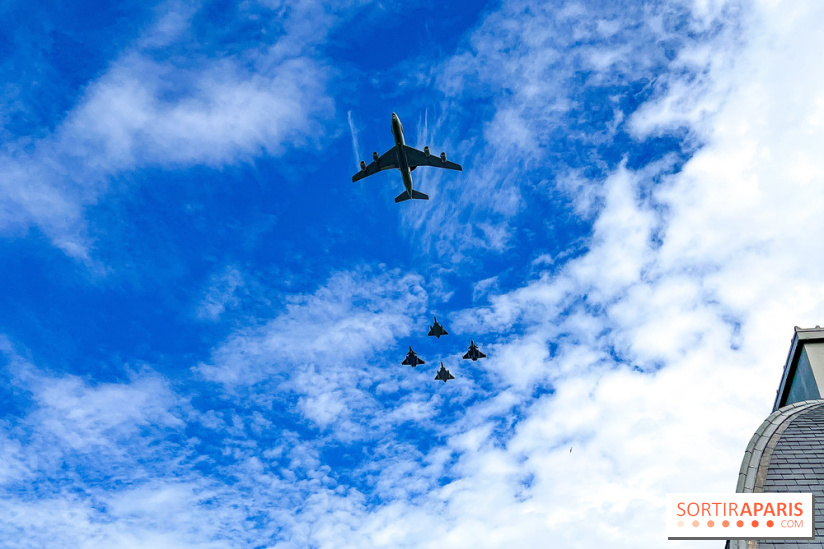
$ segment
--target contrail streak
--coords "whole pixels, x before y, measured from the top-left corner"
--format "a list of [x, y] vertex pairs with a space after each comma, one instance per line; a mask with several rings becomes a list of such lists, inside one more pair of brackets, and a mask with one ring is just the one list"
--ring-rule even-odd
[[357, 131], [354, 124], [351, 110], [349, 110], [347, 114], [352, 140], [353, 151], [355, 159], [355, 165], [356, 169], [360, 169], [359, 162], [360, 159], [358, 142]]

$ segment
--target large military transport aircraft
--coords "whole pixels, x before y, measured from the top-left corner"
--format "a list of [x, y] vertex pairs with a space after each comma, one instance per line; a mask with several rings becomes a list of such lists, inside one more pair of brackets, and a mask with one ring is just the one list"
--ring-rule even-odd
[[440, 156], [432, 155], [427, 145], [422, 152], [405, 144], [402, 125], [397, 115], [393, 111], [392, 116], [392, 131], [395, 141], [395, 146], [379, 157], [377, 152], [373, 152], [373, 161], [368, 166], [364, 161], [360, 161], [361, 170], [351, 178], [354, 182], [384, 170], [397, 169], [401, 171], [405, 191], [395, 198], [396, 203], [412, 199], [429, 200], [428, 195], [412, 189], [412, 182], [411, 173], [417, 166], [431, 166], [453, 170], [462, 171], [461, 165], [448, 161], [445, 152], [441, 152]]

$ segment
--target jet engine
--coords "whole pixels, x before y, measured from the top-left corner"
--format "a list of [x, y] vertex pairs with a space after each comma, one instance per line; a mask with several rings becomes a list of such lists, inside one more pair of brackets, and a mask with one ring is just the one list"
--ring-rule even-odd
[[365, 161], [361, 160], [360, 163], [360, 167], [362, 171], [366, 171], [366, 165]]
[[375, 162], [378, 162], [379, 158], [379, 156], [377, 152], [373, 152], [373, 158]]
[[442, 152], [440, 156], [441, 159], [443, 163], [446, 163], [447, 161], [447, 157], [445, 152]]
[[427, 157], [430, 156], [430, 148], [427, 146], [424, 147], [424, 152]]

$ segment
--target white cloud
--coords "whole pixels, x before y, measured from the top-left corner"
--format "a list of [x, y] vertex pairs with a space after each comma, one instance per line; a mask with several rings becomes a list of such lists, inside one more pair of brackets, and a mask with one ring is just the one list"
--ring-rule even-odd
[[40, 378], [34, 392], [41, 409], [36, 418], [43, 429], [60, 438], [73, 448], [87, 451], [94, 447], [109, 446], [113, 440], [130, 437], [136, 434], [141, 426], [181, 427], [183, 422], [168, 411], [175, 398], [161, 378], [140, 378], [132, 384], [103, 383], [91, 386], [75, 376], [67, 376], [62, 378]]
[[[663, 547], [663, 495], [670, 491], [732, 491], [746, 441], [769, 411], [793, 324], [813, 325], [824, 309], [818, 254], [810, 252], [810, 240], [797, 237], [821, 229], [819, 164], [814, 152], [821, 146], [819, 77], [799, 68], [813, 65], [818, 35], [813, 23], [801, 28], [783, 23], [781, 8], [762, 7], [745, 30], [748, 46], [743, 52], [722, 37], [716, 46], [736, 73], [698, 83], [700, 93], [727, 98], [699, 117], [667, 110], [655, 132], [690, 124], [707, 144], [674, 175], [669, 159], [635, 171], [621, 164], [604, 182], [588, 251], [510, 293], [489, 297], [491, 306], [461, 313], [453, 325], [488, 334], [513, 332], [493, 345], [483, 367], [495, 391], [440, 426], [445, 442], [427, 451], [390, 449], [369, 468], [382, 471], [373, 486], [385, 501], [369, 510], [355, 494], [343, 499], [324, 491], [306, 501], [284, 546], [504, 547], [541, 545], [547, 539], [565, 547]], [[442, 403], [417, 399], [398, 407], [391, 423], [413, 416], [424, 422]], [[340, 410], [308, 395], [318, 417], [334, 417]], [[259, 349], [274, 328], [263, 330], [237, 348]], [[296, 318], [310, 318], [320, 302], [304, 297], [305, 312], [289, 311]], [[777, 78], [768, 67], [780, 67], [784, 58], [800, 59]], [[458, 402], [470, 382], [462, 379], [448, 396]], [[681, 94], [679, 89], [661, 90], [652, 102], [667, 104], [666, 93]], [[785, 176], [795, 158], [803, 158], [799, 175]], [[334, 395], [337, 388], [323, 379], [318, 394]], [[260, 364], [267, 352], [256, 352], [249, 364]], [[816, 22], [818, 13], [794, 20]], [[301, 350], [295, 357], [318, 361]], [[436, 478], [451, 475], [439, 488]], [[551, 392], [532, 398], [540, 388]]]
[[409, 331], [412, 324], [411, 311], [421, 312], [426, 298], [419, 275], [401, 276], [398, 272], [375, 273], [367, 268], [359, 271], [335, 273], [315, 294], [288, 296], [285, 312], [258, 328], [241, 330], [213, 352], [213, 364], [199, 365], [198, 370], [210, 380], [226, 383], [252, 383], [260, 379], [269, 371], [276, 372], [295, 364], [310, 363], [326, 357], [338, 361], [364, 356], [372, 349], [391, 341], [398, 335]]
[[26, 463], [27, 459], [23, 448], [19, 441], [10, 438], [4, 434], [0, 433], [0, 485], [13, 481], [18, 481], [32, 477], [33, 473]]
[[179, 417], [186, 404], [160, 375], [149, 371], [132, 374], [132, 380], [126, 383], [110, 382], [90, 383], [77, 376], [68, 374], [60, 376], [51, 375], [37, 369], [18, 354], [10, 342], [6, 339], [0, 349], [10, 360], [11, 383], [17, 388], [29, 393], [35, 408], [29, 413], [29, 420], [34, 423], [45, 444], [57, 443], [51, 449], [103, 454], [116, 451], [121, 442], [139, 436], [142, 430], [178, 430], [185, 424]]
[[[625, 104], [658, 77], [674, 86], [704, 70], [703, 58], [688, 60], [706, 41], [712, 21], [705, 20], [714, 9], [692, 18], [687, 6], [680, 2], [590, 5], [571, 2], [563, 6], [522, 1], [504, 2], [499, 11], [489, 14], [470, 35], [465, 47], [435, 70], [432, 78], [449, 100], [442, 115], [431, 123], [431, 134], [451, 137], [442, 144], [465, 169], [457, 176], [440, 171], [416, 172], [433, 201], [426, 209], [404, 212], [404, 222], [416, 231], [425, 252], [433, 252], [453, 264], [459, 264], [477, 252], [503, 253], [517, 242], [517, 228], [525, 215], [556, 216], [565, 212], [552, 198], [558, 191], [571, 198], [577, 214], [593, 214], [601, 206], [600, 181], [585, 177], [580, 169], [607, 171], [607, 160], [600, 155], [623, 130]], [[452, 129], [464, 108], [469, 108], [468, 118], [486, 120], [479, 135], [456, 135]], [[734, 41], [734, 31], [725, 29], [724, 47]], [[652, 127], [656, 114], [650, 113], [644, 127]], [[670, 49], [680, 56], [671, 62]], [[687, 26], [674, 30], [683, 19]]]
[[[129, 549], [152, 547], [163, 549], [205, 547], [209, 549], [225, 549], [233, 546], [230, 541], [222, 538], [219, 525], [210, 526], [192, 511], [199, 499], [183, 487], [171, 487], [167, 484], [124, 491], [112, 498], [103, 496], [103, 501], [84, 499], [77, 495], [63, 494], [56, 498], [43, 498], [36, 502], [15, 501], [6, 499], [0, 501], [0, 507], [5, 517], [0, 529], [5, 542], [14, 542], [14, 547], [27, 548], [41, 547], [99, 549], [110, 547]], [[240, 515], [213, 514], [211, 518], [222, 520], [242, 520]], [[108, 514], [102, 514], [97, 506], [106, 505]], [[21, 530], [27, 533], [24, 537], [18, 534]]]
[[[456, 547], [538, 546], [548, 539], [563, 547], [663, 547], [663, 500], [665, 492], [732, 491], [747, 441], [771, 408], [794, 325], [816, 325], [824, 312], [822, 255], [813, 236], [824, 230], [824, 162], [817, 153], [824, 145], [820, 116], [824, 78], [816, 56], [824, 45], [817, 23], [824, 15], [817, 3], [758, 3], [742, 22], [743, 42], [721, 33], [710, 41], [712, 51], [700, 46], [685, 48], [680, 55], [705, 68], [702, 78], [662, 88], [634, 122], [640, 136], [687, 126], [707, 143], [674, 175], [666, 162], [638, 171], [621, 166], [604, 182], [603, 205], [597, 217], [587, 253], [518, 290], [490, 298], [491, 306], [461, 314], [460, 323], [493, 335], [520, 327], [526, 332], [499, 343], [485, 364], [501, 395], [509, 393], [524, 406], [511, 438], [478, 431], [469, 443], [453, 434], [449, 444], [464, 444], [457, 466], [462, 478], [443, 488], [444, 517], [455, 517], [436, 535], [441, 543]], [[730, 6], [702, 4], [696, 8], [697, 24], [706, 25]], [[512, 472], [533, 476], [526, 500], [515, 499]], [[549, 380], [554, 392], [531, 401], [531, 392]], [[465, 417], [482, 415], [475, 407]], [[466, 432], [467, 422], [455, 430]]]
[[[129, 169], [141, 165], [172, 164], [217, 166], [249, 159], [259, 154], [279, 154], [284, 144], [300, 139], [313, 127], [311, 118], [332, 103], [323, 97], [322, 86], [325, 76], [313, 61], [301, 58], [282, 60], [269, 72], [250, 73], [235, 61], [211, 61], [207, 66], [182, 71], [177, 67], [156, 62], [140, 54], [126, 54], [89, 91], [81, 104], [67, 119], [58, 134], [58, 143], [69, 143], [67, 152], [90, 161], [106, 173]], [[182, 93], [180, 78], [187, 78], [183, 96], [176, 101], [163, 100], [169, 95]]]
[[0, 424], [4, 467], [0, 468], [0, 482], [3, 486], [0, 509], [5, 519], [0, 524], [0, 539], [16, 547], [192, 547], [229, 547], [226, 542], [210, 540], [219, 530], [200, 525], [195, 508], [211, 494], [204, 495], [204, 482], [190, 484], [171, 475], [192, 476], [180, 468], [190, 450], [184, 445], [176, 445], [164, 436], [182, 433], [187, 404], [158, 374], [148, 371], [134, 374], [130, 382], [89, 383], [73, 375], [55, 376], [35, 367], [20, 355], [6, 338], [0, 338], [0, 347], [9, 365], [5, 372], [14, 388], [31, 396], [19, 413]]
[[378, 353], [404, 335], [409, 334], [426, 303], [421, 277], [414, 275], [401, 276], [398, 271], [376, 272], [364, 270], [334, 274], [315, 294], [289, 297], [284, 312], [270, 320], [261, 320], [258, 327], [238, 330], [213, 352], [211, 362], [198, 365], [195, 370], [208, 380], [222, 383], [230, 389], [262, 382], [268, 384], [277, 383], [278, 391], [292, 392], [299, 397], [296, 404], [305, 417], [322, 427], [335, 426], [336, 436], [345, 437], [363, 429], [352, 422], [357, 415], [374, 407], [371, 396], [361, 388], [391, 380], [384, 369], [369, 361], [380, 361]]
[[[13, 235], [36, 225], [69, 255], [89, 259], [89, 241], [85, 234], [83, 210], [103, 198], [111, 178], [141, 167], [186, 167], [200, 165], [214, 167], [245, 162], [262, 155], [281, 155], [286, 148], [304, 144], [310, 136], [318, 133], [318, 121], [332, 112], [332, 102], [325, 92], [328, 69], [312, 56], [312, 47], [321, 41], [334, 21], [332, 12], [313, 2], [299, 2], [273, 23], [276, 38], [270, 45], [251, 44], [246, 51], [212, 57], [195, 52], [179, 57], [175, 49], [188, 44], [197, 52], [201, 50], [189, 27], [197, 11], [173, 2], [135, 43], [123, 52], [99, 78], [88, 83], [82, 97], [51, 134], [33, 141], [27, 139], [6, 143], [0, 153], [3, 170], [0, 180], [0, 231]], [[261, 17], [239, 11], [238, 17]]]
[[[354, 430], [360, 420], [377, 442], [357, 467], [332, 470], [321, 451], [328, 439], [306, 440], [283, 429], [265, 450], [245, 440], [227, 440], [221, 472], [234, 480], [172, 478], [114, 492], [105, 498], [117, 512], [103, 521], [89, 500], [63, 494], [34, 503], [2, 498], [4, 539], [18, 539], [18, 527], [35, 534], [31, 545], [59, 536], [65, 546], [122, 546], [150, 544], [154, 546], [401, 547], [534, 547], [551, 543], [564, 547], [663, 547], [663, 499], [666, 492], [732, 491], [746, 442], [769, 412], [793, 325], [818, 325], [824, 310], [823, 260], [814, 236], [822, 230], [822, 116], [824, 73], [816, 70], [824, 42], [817, 23], [824, 14], [816, 3], [758, 3], [742, 29], [745, 47], [718, 34], [715, 55], [731, 74], [712, 72], [695, 83], [696, 103], [680, 102], [687, 94], [676, 86], [657, 89], [638, 138], [687, 126], [706, 143], [676, 174], [667, 160], [637, 171], [621, 165], [599, 184], [601, 203], [595, 215], [588, 251], [564, 264], [550, 259], [549, 270], [510, 293], [489, 296], [489, 306], [457, 314], [452, 325], [493, 338], [475, 376], [413, 390], [394, 408], [385, 408], [357, 381], [366, 373], [376, 377], [375, 386], [393, 381], [376, 366], [351, 364], [407, 335], [427, 302], [418, 276], [366, 271], [335, 275], [321, 289], [286, 302], [278, 316], [232, 334], [196, 371], [232, 390], [252, 389], [237, 398], [261, 415], [254, 420], [264, 430], [281, 401], [262, 401], [260, 394], [275, 388], [301, 405], [294, 410], [321, 431], [327, 425]], [[91, 385], [76, 378], [56, 378], [52, 391], [37, 391], [37, 413], [61, 414], [66, 436], [53, 437], [62, 448], [92, 448], [110, 432], [116, 441], [150, 422], [177, 429], [168, 401], [147, 396], [165, 386], [150, 376], [140, 383]], [[230, 412], [203, 413], [203, 423], [239, 438], [253, 421]], [[708, 26], [724, 5], [696, 3], [696, 25]], [[610, 19], [601, 17], [575, 33], [616, 36]], [[21, 472], [30, 462], [24, 443], [11, 449]], [[520, 18], [492, 15], [492, 28], [522, 25]], [[138, 403], [108, 417], [103, 412], [124, 397]], [[509, 68], [503, 47], [495, 59], [514, 74], [525, 60], [518, 55]], [[409, 443], [380, 437], [394, 429], [406, 429]], [[705, 99], [712, 109], [694, 110]], [[653, 117], [654, 105], [669, 105]]]
[[239, 299], [237, 295], [237, 291], [244, 286], [243, 276], [238, 269], [232, 266], [228, 266], [218, 275], [213, 276], [210, 280], [204, 296], [197, 308], [196, 314], [198, 318], [212, 320], [217, 320], [227, 307], [231, 309], [239, 304]]
[[497, 275], [479, 281], [474, 285], [473, 290], [473, 301], [477, 301], [481, 297], [485, 295], [490, 291], [497, 288], [498, 281], [498, 277]]

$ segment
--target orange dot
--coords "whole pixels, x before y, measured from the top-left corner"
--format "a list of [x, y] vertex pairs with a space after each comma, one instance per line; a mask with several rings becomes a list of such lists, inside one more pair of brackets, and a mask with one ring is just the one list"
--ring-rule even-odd
[[728, 527], [730, 523], [729, 522], [728, 520], [724, 520], [722, 523], [723, 527]]
[[757, 520], [753, 520], [752, 522], [752, 526], [755, 527], [757, 527], [759, 523], [758, 522]]
[[738, 527], [742, 527], [744, 524], [745, 523], [741, 520], [738, 520], [737, 523], [736, 523]]
[[774, 522], [772, 520], [768, 520], [766, 524], [770, 528], [774, 526]]
[[710, 520], [709, 520], [707, 524], [709, 528], [714, 526], [714, 521]]
[[680, 527], [683, 527], [685, 523], [684, 522], [683, 520], [679, 520], [677, 524], [679, 528]]
[[699, 522], [698, 520], [694, 520], [692, 523], [693, 527], [697, 527], [699, 526]]

